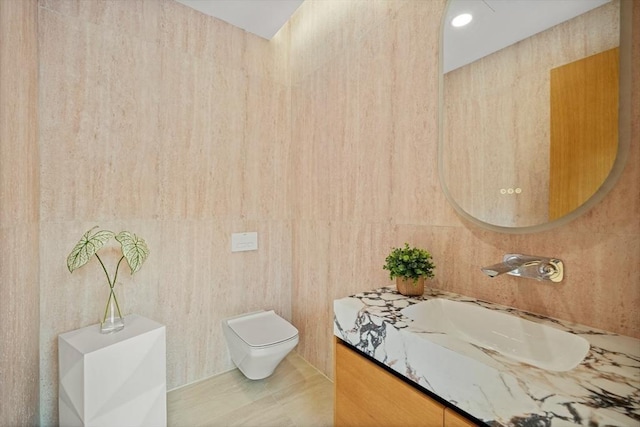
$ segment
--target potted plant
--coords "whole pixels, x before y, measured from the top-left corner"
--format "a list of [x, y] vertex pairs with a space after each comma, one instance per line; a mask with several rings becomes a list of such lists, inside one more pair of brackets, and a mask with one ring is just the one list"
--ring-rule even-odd
[[403, 248], [392, 248], [391, 252], [387, 257], [383, 269], [389, 270], [390, 274], [390, 279], [396, 279], [396, 285], [399, 293], [409, 296], [422, 295], [424, 292], [424, 277], [433, 278], [435, 266], [433, 263], [431, 254], [426, 250], [414, 247], [410, 247], [406, 242]]
[[[71, 273], [84, 265], [95, 255], [105, 274], [110, 289], [109, 296], [101, 324], [101, 333], [107, 333], [116, 332], [124, 328], [124, 320], [114, 290], [118, 275], [118, 271], [122, 261], [126, 259], [132, 275], [139, 270], [149, 254], [149, 250], [144, 240], [127, 231], [122, 231], [118, 234], [105, 230], [101, 230], [96, 226], [85, 233], [67, 257], [67, 267]], [[112, 279], [103, 261], [97, 253], [113, 236], [119, 242], [122, 254], [116, 266]]]

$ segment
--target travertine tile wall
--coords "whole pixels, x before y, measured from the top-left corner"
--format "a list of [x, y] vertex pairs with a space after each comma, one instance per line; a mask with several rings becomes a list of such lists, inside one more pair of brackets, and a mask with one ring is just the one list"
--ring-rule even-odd
[[39, 384], [39, 360], [38, 356], [39, 338], [39, 260], [38, 241], [39, 231], [38, 216], [39, 208], [37, 122], [37, 0], [0, 1], [0, 293], [2, 302], [0, 308], [0, 426], [38, 425]]
[[[631, 335], [640, 337], [640, 276], [637, 269], [640, 256], [640, 132], [640, 63], [638, 2], [634, 2], [633, 137], [627, 165], [617, 185], [600, 204], [572, 223], [548, 232], [523, 235], [508, 235], [482, 230], [458, 218], [441, 192], [437, 170], [438, 50], [439, 27], [445, 1], [329, 0], [307, 0], [294, 16], [291, 25], [292, 103], [292, 162], [296, 179], [292, 182], [293, 206], [293, 320], [301, 333], [300, 355], [331, 375], [332, 300], [375, 287], [391, 284], [382, 266], [390, 247], [408, 242], [430, 249], [438, 266], [431, 286]], [[561, 284], [544, 284], [507, 275], [491, 279], [479, 272], [481, 266], [497, 262], [509, 251], [563, 258], [567, 276]]]
[[[285, 318], [291, 319], [291, 228], [288, 191], [290, 135], [288, 33], [285, 29], [271, 43], [170, 0], [86, 1], [40, 0], [39, 7], [41, 203], [40, 275], [41, 323], [40, 336], [42, 423], [49, 426], [57, 421], [57, 334], [96, 323], [104, 309], [109, 290], [99, 265], [94, 261], [70, 275], [66, 267], [66, 256], [84, 232], [96, 224], [116, 232], [127, 229], [146, 239], [152, 253], [143, 268], [132, 278], [125, 267], [118, 278], [117, 293], [125, 313], [138, 313], [167, 325], [167, 383], [169, 390], [232, 368], [221, 329], [222, 318], [263, 308], [273, 308]], [[258, 231], [259, 251], [230, 253], [231, 232]], [[118, 260], [105, 255], [112, 268]]]

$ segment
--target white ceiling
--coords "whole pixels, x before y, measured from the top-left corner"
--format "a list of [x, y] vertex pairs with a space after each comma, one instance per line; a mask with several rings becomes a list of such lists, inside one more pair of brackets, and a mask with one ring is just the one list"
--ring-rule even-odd
[[[606, 3], [611, 0], [452, 0], [449, 4], [445, 19], [444, 58], [443, 68], [444, 72], [450, 71], [531, 36]], [[473, 14], [473, 21], [465, 27], [455, 28], [448, 24], [454, 16], [465, 12]]]
[[175, 0], [181, 3], [208, 15], [215, 17], [266, 39], [270, 40], [287, 21], [304, 0]]
[[[444, 60], [444, 73], [471, 62], [606, 3], [612, 0], [450, 0], [445, 19]], [[305, 0], [175, 0], [205, 14], [215, 17], [266, 39], [271, 39]], [[453, 17], [464, 12], [473, 13], [474, 19], [470, 24], [461, 28], [453, 28], [448, 24]]]

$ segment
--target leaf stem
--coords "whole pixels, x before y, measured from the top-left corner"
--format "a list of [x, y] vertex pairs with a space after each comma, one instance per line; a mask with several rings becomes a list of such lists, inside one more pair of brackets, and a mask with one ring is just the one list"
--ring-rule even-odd
[[[125, 259], [124, 255], [123, 255], [118, 262], [116, 268], [113, 283], [114, 286], [117, 281], [117, 277], [119, 269], [121, 262]], [[114, 287], [112, 286], [111, 286], [112, 288]]]
[[111, 289], [109, 296], [105, 309], [105, 313], [104, 314], [102, 323], [105, 323], [108, 315], [109, 308], [110, 302], [113, 292]]
[[96, 253], [95, 255], [98, 260], [99, 261], [106, 276], [109, 284], [110, 288], [114, 288], [113, 287], [110, 277], [104, 264], [98, 254]]
[[111, 288], [109, 296], [105, 310], [105, 312], [102, 323], [106, 322], [109, 310], [109, 304], [112, 298], [114, 300], [118, 314], [118, 315], [121, 319], [122, 317], [118, 302], [115, 294], [113, 288]]
[[123, 255], [120, 259], [116, 267], [113, 283], [103, 262], [97, 253], [95, 255], [100, 263], [105, 274], [109, 285], [110, 289], [109, 297], [106, 305], [105, 312], [103, 319], [103, 323], [106, 322], [107, 317], [109, 309], [109, 305], [112, 298], [114, 300], [119, 317], [122, 318], [122, 317], [118, 301], [114, 292], [114, 288], [116, 281], [120, 264], [125, 257]]

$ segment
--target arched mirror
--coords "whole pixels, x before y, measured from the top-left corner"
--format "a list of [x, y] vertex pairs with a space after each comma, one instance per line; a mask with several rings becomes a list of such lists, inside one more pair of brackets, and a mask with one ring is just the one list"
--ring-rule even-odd
[[[612, 185], [623, 167], [626, 150], [621, 144], [618, 133], [619, 125], [620, 20], [621, 0], [449, 0], [442, 23], [441, 46], [439, 173], [443, 188], [450, 202], [463, 217], [487, 228], [503, 232], [523, 232], [540, 231], [573, 219], [598, 202]], [[454, 18], [465, 14], [472, 16], [469, 23], [457, 27], [453, 25]]]

